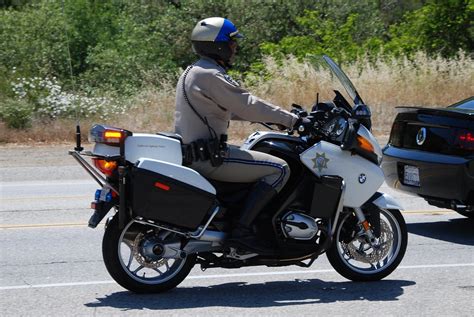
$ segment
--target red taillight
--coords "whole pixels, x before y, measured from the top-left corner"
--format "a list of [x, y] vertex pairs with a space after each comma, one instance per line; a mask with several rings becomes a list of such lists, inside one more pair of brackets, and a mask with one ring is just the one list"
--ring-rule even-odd
[[117, 162], [115, 161], [108, 161], [101, 159], [97, 158], [93, 158], [94, 165], [105, 175], [108, 176], [112, 176], [113, 172], [116, 170], [117, 166]]
[[474, 132], [466, 130], [461, 130], [457, 132], [455, 143], [457, 147], [466, 150], [474, 150]]
[[474, 142], [474, 135], [470, 135], [472, 134], [469, 132], [465, 134], [459, 136], [459, 138], [462, 142], [466, 142], [471, 143], [469, 142]]

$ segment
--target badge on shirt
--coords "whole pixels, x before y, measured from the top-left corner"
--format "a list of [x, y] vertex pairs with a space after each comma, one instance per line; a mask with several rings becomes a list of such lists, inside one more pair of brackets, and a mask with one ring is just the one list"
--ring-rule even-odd
[[232, 85], [238, 87], [240, 86], [239, 83], [232, 79], [231, 76], [230, 76], [227, 74], [223, 74], [224, 79]]

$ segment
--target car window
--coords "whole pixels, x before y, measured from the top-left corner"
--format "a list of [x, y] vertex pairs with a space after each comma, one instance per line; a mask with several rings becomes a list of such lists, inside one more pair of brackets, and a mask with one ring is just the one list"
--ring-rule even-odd
[[464, 100], [456, 104], [449, 106], [449, 108], [463, 109], [468, 110], [474, 110], [474, 98], [469, 98], [471, 99]]

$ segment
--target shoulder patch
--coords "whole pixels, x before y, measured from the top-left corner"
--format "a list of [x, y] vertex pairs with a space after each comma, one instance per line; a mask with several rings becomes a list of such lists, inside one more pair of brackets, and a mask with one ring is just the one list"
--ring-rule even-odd
[[224, 79], [232, 85], [238, 87], [240, 86], [238, 82], [234, 80], [233, 80], [231, 76], [227, 74], [223, 74]]

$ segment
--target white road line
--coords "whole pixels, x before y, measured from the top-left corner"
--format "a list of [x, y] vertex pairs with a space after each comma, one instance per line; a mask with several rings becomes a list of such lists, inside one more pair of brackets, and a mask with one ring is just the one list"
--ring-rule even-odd
[[[326, 269], [324, 270], [316, 270], [294, 271], [261, 272], [227, 274], [209, 275], [196, 275], [188, 276], [185, 280], [198, 279], [218, 279], [240, 277], [263, 276], [270, 276], [293, 275], [301, 274], [305, 275], [323, 273], [331, 273], [336, 272], [332, 269]], [[36, 288], [52, 288], [57, 287], [80, 286], [110, 284], [114, 284], [115, 282], [111, 280], [105, 281], [97, 281], [81, 282], [63, 283], [47, 284], [25, 285], [17, 285], [0, 287], [0, 290], [12, 290]], [[403, 266], [398, 267], [397, 270], [410, 269], [427, 269], [439, 268], [462, 267], [474, 267], [474, 263], [459, 263], [457, 264], [434, 264]]]
[[41, 187], [64, 186], [71, 186], [92, 185], [97, 184], [92, 180], [79, 180], [75, 181], [73, 180], [64, 181], [60, 180], [38, 181], [20, 181], [4, 182], [0, 182], [0, 188], [5, 187], [22, 187], [31, 186], [36, 187], [41, 186]]
[[20, 196], [8, 198], [0, 197], [0, 202], [18, 201], [33, 200], [56, 200], [77, 199], [84, 199], [93, 197], [93, 193], [89, 194], [91, 195], [79, 195], [59, 196], [55, 196], [51, 195], [47, 196]]

